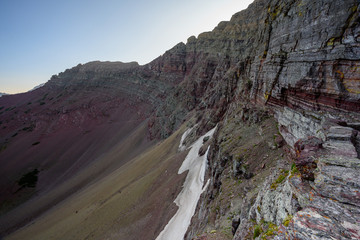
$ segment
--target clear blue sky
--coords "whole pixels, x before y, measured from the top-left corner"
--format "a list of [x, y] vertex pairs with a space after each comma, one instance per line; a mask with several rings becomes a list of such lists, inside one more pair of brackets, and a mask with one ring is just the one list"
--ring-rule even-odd
[[105, 61], [120, 61], [125, 62], [136, 61], [144, 65], [159, 56], [179, 42], [185, 42], [192, 35], [198, 36], [201, 32], [212, 30], [221, 20], [229, 20], [233, 14], [247, 7], [253, 0], [151, 0], [132, 0], [8, 0], [0, 0], [0, 92], [12, 93], [23, 92], [49, 80], [52, 75], [61, 72], [78, 64], [96, 60]]

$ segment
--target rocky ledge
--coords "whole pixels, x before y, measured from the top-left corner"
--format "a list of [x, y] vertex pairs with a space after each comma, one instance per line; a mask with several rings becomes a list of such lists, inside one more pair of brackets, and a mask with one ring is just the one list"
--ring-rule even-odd
[[[252, 219], [256, 221], [257, 226], [264, 231], [257, 234], [265, 239], [360, 239], [360, 180], [359, 137], [358, 124], [352, 123], [340, 122], [341, 125], [334, 125], [334, 121], [323, 118], [324, 126], [330, 125], [328, 129], [318, 129], [313, 135], [309, 134], [304, 138], [297, 139], [293, 149], [295, 151], [294, 164], [290, 170], [279, 174], [276, 173], [267, 178], [258, 194], [255, 202], [247, 214], [241, 214], [245, 217], [239, 220], [240, 224], [235, 235], [234, 239], [244, 239], [243, 236], [249, 234], [249, 228], [254, 232]], [[308, 129], [308, 126], [317, 126], [315, 121], [303, 115], [301, 119], [307, 121], [307, 126], [293, 120], [292, 125], [279, 125], [288, 131], [283, 135], [287, 140], [289, 134], [297, 136], [302, 129], [297, 128], [295, 132], [292, 127], [295, 123]], [[265, 223], [273, 223], [273, 229], [265, 229]], [[278, 185], [274, 184], [280, 177], [287, 178]], [[324, 133], [324, 140], [317, 137], [320, 130]], [[280, 122], [282, 117], [287, 116], [279, 116]], [[292, 138], [289, 142], [294, 142]]]

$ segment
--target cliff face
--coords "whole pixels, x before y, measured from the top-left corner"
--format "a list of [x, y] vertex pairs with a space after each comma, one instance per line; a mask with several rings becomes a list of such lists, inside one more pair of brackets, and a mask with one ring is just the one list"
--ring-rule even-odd
[[224, 114], [223, 108], [234, 96], [235, 88], [239, 89], [246, 85], [250, 90], [250, 101], [259, 104], [273, 106], [287, 106], [306, 110], [345, 111], [359, 111], [359, 42], [359, 17], [358, 2], [353, 0], [346, 1], [256, 1], [246, 10], [234, 15], [230, 21], [220, 23], [212, 32], [202, 33], [198, 38], [190, 37], [186, 45], [181, 43], [148, 65], [161, 76], [171, 70], [173, 81], [179, 81], [183, 75], [183, 80], [176, 90], [179, 99], [185, 109], [217, 109], [215, 116]]
[[[360, 237], [357, 202], [360, 178], [356, 177], [359, 152], [358, 124], [360, 108], [359, 73], [360, 48], [359, 1], [256, 1], [246, 10], [234, 15], [230, 22], [221, 22], [213, 32], [201, 34], [197, 39], [191, 37], [186, 45], [185, 65], [192, 69], [186, 73], [182, 88], [191, 94], [193, 106], [199, 111], [206, 109], [201, 126], [213, 126], [212, 122], [221, 122], [218, 139], [214, 142], [209, 173], [212, 185], [200, 203], [187, 237], [191, 239], [196, 234], [213, 229], [226, 231], [225, 217], [232, 218], [234, 239], [250, 239], [254, 236], [269, 239], [304, 239], [315, 238], [355, 239]], [[250, 156], [238, 153], [241, 146], [230, 143], [248, 135], [236, 135], [237, 131], [241, 132], [248, 124], [262, 128], [267, 125], [261, 117], [264, 113], [258, 108], [269, 110], [277, 122], [279, 132], [287, 144], [281, 156], [272, 156], [277, 163], [263, 161], [270, 154], [263, 154], [262, 159], [254, 153]], [[244, 181], [235, 192], [243, 197], [227, 199], [226, 195], [233, 196], [235, 191], [229, 187], [228, 177]], [[271, 145], [272, 140], [259, 133], [259, 137]], [[211, 233], [198, 239], [212, 239]], [[266, 172], [267, 164], [271, 165], [272, 173]], [[250, 185], [247, 179], [255, 175]], [[225, 130], [232, 125], [232, 132]], [[194, 59], [202, 59], [199, 64]], [[341, 213], [341, 218], [334, 216]]]
[[[196, 125], [187, 143], [218, 125], [214, 138], [210, 144], [208, 177], [211, 185], [202, 196], [185, 239], [190, 239], [200, 234], [199, 239], [251, 239], [257, 237], [263, 239], [321, 239], [325, 238], [352, 239], [360, 237], [359, 193], [360, 119], [360, 6], [358, 0], [256, 0], [247, 9], [236, 14], [227, 22], [221, 22], [213, 31], [190, 37], [186, 44], [180, 43], [147, 65], [140, 66], [136, 63], [93, 62], [77, 66], [55, 76], [44, 86], [29, 93], [0, 98], [2, 127], [0, 134], [2, 142], [0, 162], [4, 167], [0, 176], [7, 175], [1, 182], [2, 199], [11, 198], [20, 172], [24, 173], [35, 166], [41, 166], [39, 184], [36, 191], [45, 192], [48, 187], [44, 181], [60, 182], [87, 166], [117, 143], [146, 124], [146, 135], [131, 153], [124, 153], [125, 160], [120, 163], [109, 162], [107, 166], [117, 168], [150, 145], [149, 139], [164, 139], [171, 135], [181, 124]], [[53, 149], [69, 149], [78, 142], [76, 149], [63, 154]], [[22, 223], [18, 218], [10, 228]], [[25, 154], [19, 153], [18, 148], [25, 149]], [[30, 216], [36, 216], [45, 209], [40, 210]], [[90, 146], [100, 151], [89, 151]], [[159, 233], [163, 226], [157, 226]]]
[[[162, 73], [171, 70], [184, 78], [176, 89], [175, 98], [183, 109], [196, 111], [199, 123], [198, 132], [204, 132], [220, 122], [218, 138], [213, 144], [213, 151], [209, 173], [212, 185], [198, 205], [198, 211], [188, 232], [187, 240], [204, 231], [227, 229], [231, 224], [224, 224], [224, 217], [233, 218], [234, 239], [249, 239], [257, 231], [256, 235], [267, 238], [285, 239], [289, 237], [298, 239], [321, 238], [350, 239], [359, 238], [357, 201], [360, 181], [356, 176], [359, 152], [358, 127], [360, 104], [359, 65], [360, 48], [359, 1], [345, 1], [256, 1], [246, 10], [234, 15], [229, 22], [222, 22], [211, 32], [201, 34], [198, 38], [190, 37], [186, 45], [180, 44], [149, 65], [151, 69]], [[273, 155], [272, 161], [266, 163], [269, 153], [250, 158], [236, 150], [242, 146], [228, 143], [246, 137], [242, 132], [246, 125], [257, 126], [261, 129], [269, 124], [262, 120], [263, 111], [270, 111], [269, 116], [275, 115], [279, 132], [287, 144], [280, 156]], [[241, 198], [225, 201], [226, 195], [233, 196], [234, 190], [229, 190], [228, 177], [244, 181], [236, 192]], [[178, 111], [168, 111], [173, 107], [164, 105], [165, 112], [179, 119]], [[339, 220], [333, 210], [338, 208], [343, 217]], [[260, 134], [261, 139], [271, 145], [273, 141]], [[215, 237], [204, 234], [200, 240]], [[271, 165], [272, 173], [267, 172], [267, 164]], [[226, 134], [229, 124], [233, 131]], [[353, 187], [346, 187], [343, 182], [348, 182]], [[177, 124], [174, 120], [168, 129]], [[258, 169], [259, 164], [263, 166], [264, 170]], [[252, 175], [257, 175], [248, 182]]]

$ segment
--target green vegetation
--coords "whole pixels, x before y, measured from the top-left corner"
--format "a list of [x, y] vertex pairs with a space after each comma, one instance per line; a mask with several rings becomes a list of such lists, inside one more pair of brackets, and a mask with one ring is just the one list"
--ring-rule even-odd
[[291, 167], [291, 175], [295, 175], [295, 174], [299, 173], [299, 171], [296, 166], [294, 162]]
[[291, 220], [292, 220], [293, 216], [292, 215], [288, 215], [283, 221], [283, 225], [286, 227], [288, 227]]
[[261, 209], [260, 206], [257, 206], [257, 209], [259, 213], [261, 213]]
[[328, 40], [326, 44], [328, 45], [326, 46], [334, 46], [335, 45], [338, 40], [339, 42], [339, 39], [337, 38], [333, 38], [335, 37], [331, 38]]
[[264, 221], [264, 219], [262, 219], [259, 224], [255, 225], [254, 228], [253, 237], [254, 239], [260, 236], [261, 239], [264, 240], [269, 239], [267, 238], [273, 236], [277, 235], [279, 228], [276, 224], [269, 222]]
[[36, 184], [38, 180], [38, 173], [39, 173], [38, 169], [34, 169], [34, 170], [23, 175], [18, 182], [18, 185], [22, 188], [27, 187], [31, 188], [35, 188]]
[[254, 239], [258, 237], [262, 233], [262, 229], [260, 225], [255, 225], [254, 230], [253, 237]]
[[277, 235], [278, 227], [278, 226], [272, 223], [270, 223], [269, 222], [267, 231], [263, 234], [262, 239], [265, 240], [268, 238], [266, 237]]
[[249, 78], [246, 83], [246, 88], [247, 90], [251, 90], [253, 84], [251, 80]]
[[287, 170], [282, 169], [281, 172], [281, 173], [278, 177], [271, 185], [271, 189], [275, 190], [279, 184], [283, 182], [288, 175], [289, 171]]
[[270, 16], [272, 21], [274, 21], [281, 12], [282, 7], [280, 6], [275, 6], [274, 9], [271, 9], [271, 7], [268, 8], [268, 12]]
[[283, 180], [287, 177], [284, 175], [280, 175], [275, 182], [275, 183], [279, 183], [278, 184], [282, 182], [283, 182]]

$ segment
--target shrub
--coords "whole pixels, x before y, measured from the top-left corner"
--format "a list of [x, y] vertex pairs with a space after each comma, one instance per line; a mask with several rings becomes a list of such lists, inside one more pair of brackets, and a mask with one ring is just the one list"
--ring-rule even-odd
[[39, 173], [38, 169], [34, 169], [34, 170], [23, 175], [18, 182], [18, 185], [23, 188], [24, 187], [34, 188], [35, 187], [38, 180], [38, 173]]

